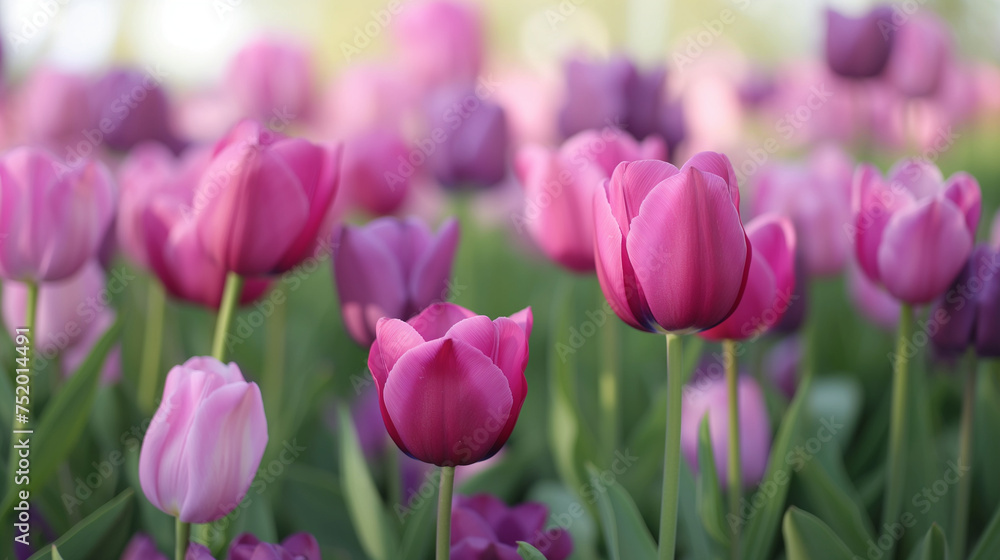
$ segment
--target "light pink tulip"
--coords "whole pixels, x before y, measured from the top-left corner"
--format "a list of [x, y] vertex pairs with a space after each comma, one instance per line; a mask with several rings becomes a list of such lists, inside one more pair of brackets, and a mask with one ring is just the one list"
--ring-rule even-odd
[[16, 94], [16, 111], [13, 115], [21, 130], [23, 140], [27, 143], [48, 146], [60, 155], [67, 153], [80, 153], [79, 147], [86, 145], [91, 152], [94, 147], [84, 134], [96, 126], [97, 120], [91, 101], [91, 86], [86, 77], [47, 67], [41, 67], [31, 73]]
[[440, 86], [456, 84], [469, 84], [475, 80], [482, 64], [484, 44], [481, 17], [476, 5], [454, 0], [429, 0], [405, 4], [393, 22], [393, 32], [401, 70], [421, 89], [426, 91]]
[[934, 94], [942, 83], [948, 66], [952, 64], [952, 42], [951, 33], [946, 23], [937, 16], [922, 10], [914, 14], [895, 30], [895, 41], [886, 70], [888, 79], [902, 94], [911, 97], [920, 97]]
[[226, 97], [239, 108], [239, 114], [246, 118], [260, 119], [265, 122], [275, 117], [291, 120], [305, 118], [311, 109], [313, 90], [311, 59], [308, 49], [292, 40], [273, 37], [264, 37], [248, 43], [236, 54], [227, 67], [223, 87]]

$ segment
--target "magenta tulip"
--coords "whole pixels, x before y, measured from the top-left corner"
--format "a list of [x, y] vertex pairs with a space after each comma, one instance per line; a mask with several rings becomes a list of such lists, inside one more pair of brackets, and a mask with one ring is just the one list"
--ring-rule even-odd
[[428, 227], [418, 219], [381, 218], [361, 227], [343, 227], [333, 259], [334, 274], [341, 303], [341, 312], [348, 331], [359, 345], [368, 346], [375, 340], [378, 321], [383, 317], [407, 320], [432, 303], [447, 299], [453, 260], [458, 241], [459, 229], [457, 220], [451, 219], [444, 224], [436, 235], [432, 235]]
[[528, 389], [524, 373], [528, 358], [528, 341], [532, 324], [531, 309], [527, 308], [509, 318], [503, 317], [493, 320], [451, 303], [436, 303], [406, 322], [391, 318], [379, 319], [376, 339], [371, 348], [368, 364], [378, 389], [383, 419], [390, 436], [400, 449], [415, 459], [441, 466], [467, 465], [487, 459], [498, 452], [513, 431]]
[[526, 192], [524, 214], [514, 219], [515, 228], [521, 233], [526, 229], [548, 257], [575, 272], [590, 272], [595, 271], [593, 203], [594, 195], [605, 180], [609, 179], [620, 162], [644, 159], [662, 159], [666, 156], [664, 143], [658, 137], [651, 137], [639, 144], [626, 132], [613, 128], [606, 128], [601, 131], [588, 131], [577, 134], [568, 140], [557, 150], [535, 145], [523, 148], [518, 155], [516, 165], [517, 175]]
[[257, 537], [249, 533], [244, 533], [238, 536], [231, 542], [227, 556], [227, 560], [321, 560], [321, 555], [318, 543], [311, 534], [302, 532], [291, 535], [278, 544], [265, 543], [260, 541]]
[[390, 129], [374, 129], [353, 137], [345, 142], [341, 172], [341, 193], [338, 199], [346, 198], [348, 204], [376, 216], [388, 215], [397, 211], [404, 201], [410, 188], [412, 174], [403, 174], [399, 172], [400, 165], [408, 160], [411, 150], [400, 134]]
[[921, 11], [916, 13], [895, 31], [895, 42], [886, 70], [888, 79], [897, 90], [904, 95], [912, 97], [930, 96], [936, 93], [943, 82], [949, 65], [953, 64], [952, 57], [952, 38], [947, 24], [935, 15]]
[[143, 439], [139, 462], [139, 478], [144, 494], [154, 506], [186, 523], [206, 523], [222, 518], [238, 506], [248, 490], [262, 458], [268, 440], [267, 425], [260, 391], [255, 383], [247, 383], [235, 362], [225, 365], [211, 357], [195, 357], [168, 372], [162, 400]]
[[454, 504], [451, 520], [452, 526], [450, 556], [451, 560], [516, 560], [520, 558], [517, 551], [519, 541], [526, 542], [541, 552], [547, 560], [565, 560], [573, 551], [572, 535], [562, 527], [548, 528], [548, 507], [542, 503], [526, 502], [510, 508], [497, 497], [487, 494], [479, 494], [472, 496], [458, 496]]
[[310, 55], [306, 48], [291, 40], [269, 37], [257, 39], [244, 46], [229, 63], [223, 84], [224, 96], [238, 107], [237, 114], [247, 118], [259, 119], [265, 122], [276, 117], [286, 120], [294, 120], [307, 116], [311, 108], [313, 92], [313, 82]]
[[284, 137], [254, 121], [243, 121], [215, 146], [212, 158], [195, 194], [198, 236], [208, 256], [228, 271], [247, 276], [257, 276], [281, 273], [291, 269], [314, 251], [338, 186], [341, 149], [324, 147], [300, 139]]
[[867, 78], [877, 76], [883, 72], [893, 47], [894, 31], [896, 27], [892, 22], [892, 9], [888, 6], [877, 6], [869, 12], [858, 17], [846, 16], [832, 9], [826, 10], [826, 36], [825, 51], [827, 63], [832, 71], [842, 76], [850, 78]]
[[777, 324], [791, 305], [794, 287], [796, 282], [795, 269], [796, 235], [790, 219], [774, 214], [765, 214], [756, 218], [747, 225], [746, 232], [752, 247], [752, 258], [744, 292], [734, 312], [717, 326], [701, 332], [700, 336], [710, 340], [743, 340], [759, 336]]
[[447, 0], [431, 0], [422, 2], [405, 4], [393, 22], [393, 33], [401, 70], [408, 76], [408, 80], [426, 91], [436, 87], [456, 84], [471, 84], [479, 73], [482, 63], [484, 44], [481, 18], [476, 6], [470, 3]]
[[41, 282], [62, 280], [76, 274], [97, 252], [113, 217], [115, 202], [115, 194], [111, 176], [102, 164], [90, 160], [69, 169], [45, 150], [20, 146], [0, 156], [0, 277], [9, 280]]
[[884, 285], [888, 292], [904, 303], [915, 304], [928, 303], [944, 292], [960, 271], [972, 250], [975, 232], [980, 217], [981, 197], [979, 186], [975, 179], [966, 173], [957, 173], [945, 182], [938, 168], [928, 161], [904, 160], [895, 165], [884, 180], [873, 166], [864, 163], [855, 174], [853, 198], [855, 247], [859, 264], [869, 278]]
[[132, 537], [119, 560], [167, 560], [166, 556], [160, 553], [151, 537], [143, 533], [138, 533]]
[[[724, 489], [729, 485], [727, 476], [729, 431], [728, 418], [729, 414], [727, 384], [722, 376], [708, 377], [695, 377], [685, 389], [682, 409], [681, 448], [685, 458], [693, 470], [698, 471], [698, 441], [700, 425], [704, 417], [708, 417], [711, 443], [719, 482]], [[746, 375], [740, 375], [737, 388], [740, 435], [739, 445], [743, 486], [752, 487], [761, 481], [765, 473], [771, 442], [770, 424], [763, 392], [755, 379]]]
[[751, 247], [740, 220], [738, 188], [735, 173], [727, 157], [713, 152], [703, 152], [694, 156], [680, 169], [661, 161], [646, 160], [619, 163], [611, 178], [595, 196], [595, 257], [600, 285], [611, 307], [622, 320], [639, 330], [678, 332], [708, 329], [722, 322], [736, 309], [746, 285], [751, 261]]

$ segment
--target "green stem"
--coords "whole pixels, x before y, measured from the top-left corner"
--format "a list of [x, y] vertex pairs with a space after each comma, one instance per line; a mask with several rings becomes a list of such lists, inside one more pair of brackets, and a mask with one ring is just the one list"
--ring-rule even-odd
[[436, 553], [436, 560], [450, 560], [450, 552], [451, 514], [455, 467], [442, 466], [440, 472], [440, 485], [438, 509]]
[[[598, 382], [602, 425], [602, 438], [606, 458], [610, 461], [613, 457], [618, 444], [619, 420], [618, 416], [619, 400], [619, 376], [620, 336], [617, 322], [608, 319], [602, 329], [601, 338], [601, 365]], [[600, 300], [602, 306], [606, 305], [602, 292]]]
[[[728, 490], [730, 513], [736, 518], [740, 517], [739, 511], [742, 485], [740, 447], [739, 418], [738, 383], [738, 375], [736, 357], [736, 342], [726, 339], [723, 343], [723, 353], [725, 361], [725, 376], [727, 387], [729, 414], [728, 415], [729, 430], [728, 447]], [[739, 525], [733, 527], [733, 533], [730, 546], [731, 557], [736, 560], [740, 557], [739, 538]]]
[[143, 344], [143, 352], [137, 392], [140, 408], [147, 413], [154, 411], [159, 379], [160, 363], [163, 333], [165, 305], [166, 300], [163, 288], [157, 281], [153, 280], [148, 283], [147, 296], [147, 310]]
[[212, 350], [212, 356], [224, 363], [226, 356], [226, 337], [238, 304], [243, 285], [243, 279], [240, 275], [230, 272], [227, 276], [216, 325]]
[[[272, 427], [272, 436], [278, 433], [277, 429], [281, 421], [281, 410], [283, 406], [283, 398], [282, 391], [284, 382], [287, 312], [285, 303], [275, 303], [273, 312], [267, 323], [267, 346], [265, 351], [261, 392], [264, 396], [267, 417], [273, 419], [270, 423]], [[272, 441], [278, 441], [278, 437], [272, 437]]]
[[[908, 361], [906, 353], [913, 325], [913, 313], [910, 305], [902, 304], [900, 314], [898, 340], [895, 355], [893, 378], [890, 426], [890, 435], [887, 473], [889, 473], [883, 511], [883, 524], [892, 524], [897, 522], [902, 504], [906, 475], [906, 437], [908, 416], [909, 386]], [[892, 553], [891, 547], [886, 556], [891, 559]]]
[[675, 557], [677, 516], [679, 489], [680, 457], [680, 433], [682, 390], [681, 367], [682, 362], [680, 337], [672, 333], [666, 333], [667, 359], [667, 408], [666, 431], [662, 494], [659, 534], [659, 560], [671, 560]]
[[[958, 460], [959, 468], [970, 468], [972, 463], [974, 420], [974, 411], [977, 363], [975, 353], [970, 351], [964, 381], [963, 402], [961, 418]], [[952, 548], [951, 558], [962, 559], [965, 555], [972, 475], [968, 473], [959, 478], [955, 503]]]
[[175, 527], [175, 560], [184, 560], [187, 551], [191, 529], [191, 524], [183, 522], [177, 517]]
[[390, 504], [397, 504], [404, 508], [408, 507], [408, 502], [403, 495], [402, 474], [400, 466], [400, 452], [393, 446], [387, 446], [385, 451], [386, 455], [386, 459], [385, 463], [386, 467], [387, 486], [389, 490]]

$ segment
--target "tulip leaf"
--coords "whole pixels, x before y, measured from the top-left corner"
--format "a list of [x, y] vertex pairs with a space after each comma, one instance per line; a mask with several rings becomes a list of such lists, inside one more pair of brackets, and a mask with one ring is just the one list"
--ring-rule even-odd
[[383, 501], [367, 467], [352, 419], [347, 406], [339, 406], [340, 446], [340, 464], [341, 484], [351, 519], [365, 552], [375, 560], [390, 560], [397, 547], [397, 541], [389, 523], [383, 505]]
[[[549, 391], [551, 402], [549, 408], [549, 438], [557, 472], [568, 487], [576, 489], [581, 488], [582, 482], [577, 470], [576, 447], [580, 430], [579, 416], [574, 400], [573, 382], [571, 372], [573, 355], [568, 353], [561, 356], [557, 345], [549, 350], [548, 368], [549, 372]], [[572, 312], [571, 285], [565, 285], [554, 305], [556, 321], [554, 320], [551, 340], [556, 341], [565, 332], [569, 330], [570, 316]]]
[[56, 545], [52, 545], [51, 550], [51, 554], [52, 560], [63, 560], [63, 556], [60, 554], [58, 549]]
[[546, 560], [544, 555], [529, 543], [522, 541], [517, 541], [518, 549], [518, 553], [523, 560]]
[[[290, 466], [279, 499], [274, 501], [278, 517], [297, 531], [303, 531], [314, 535], [325, 552], [329, 548], [338, 550], [347, 558], [366, 558], [358, 536], [354, 529], [343, 494], [338, 476], [327, 469], [322, 469], [297, 462]], [[423, 557], [414, 555], [415, 560]]]
[[948, 552], [946, 539], [944, 533], [938, 524], [934, 523], [928, 531], [925, 536], [909, 556], [909, 560], [948, 560], [949, 556]]
[[[747, 514], [747, 519], [741, 511], [741, 519], [732, 521], [746, 524], [741, 541], [741, 557], [745, 560], [763, 560], [770, 557], [771, 548], [779, 526], [793, 470], [786, 462], [786, 458], [792, 445], [798, 434], [804, 403], [811, 388], [812, 374], [806, 374], [803, 379], [779, 427], [769, 456], [767, 470], [757, 491], [763, 499], [758, 500], [756, 495], [747, 496], [746, 501], [754, 506]], [[773, 491], [763, 492], [764, 488], [773, 488]]]
[[991, 519], [988, 525], [981, 535], [975, 547], [969, 556], [969, 560], [993, 560], [1000, 557], [1000, 508], [998, 508]]
[[[24, 488], [11, 485], [0, 509], [0, 513], [6, 514], [14, 504], [17, 491], [25, 489], [31, 491], [43, 487], [77, 443], [84, 429], [97, 393], [101, 369], [107, 354], [112, 346], [118, 339], [122, 327], [120, 322], [116, 322], [102, 335], [78, 370], [74, 374], [49, 402], [32, 434], [28, 435], [31, 457], [31, 480]], [[16, 457], [11, 456], [11, 465]]]
[[[53, 560], [61, 557], [67, 560], [83, 560], [92, 557], [92, 553], [101, 543], [104, 537], [113, 529], [128, 521], [131, 517], [133, 490], [127, 489], [109, 502], [105, 504], [77, 524], [53, 543], [43, 548], [30, 557], [29, 560]], [[55, 547], [59, 548], [60, 553], [52, 553]]]
[[703, 525], [710, 536], [723, 546], [728, 546], [731, 539], [726, 527], [725, 508], [716, 468], [716, 464], [710, 436], [709, 415], [705, 414], [702, 419], [699, 428], [698, 451], [698, 466], [696, 506]]
[[633, 500], [614, 479], [609, 485], [593, 465], [587, 465], [591, 488], [596, 493], [598, 510], [605, 538], [605, 544], [611, 560], [654, 560], [657, 556], [656, 544], [648, 529]]
[[697, 511], [696, 498], [696, 486], [695, 479], [686, 461], [682, 461], [680, 467], [678, 518], [678, 535], [686, 537], [690, 548], [692, 558], [711, 558], [716, 556], [714, 543], [708, 535]]
[[785, 514], [782, 526], [787, 556], [788, 560], [852, 560], [854, 556], [848, 547], [837, 536], [831, 529], [818, 518], [793, 506]]

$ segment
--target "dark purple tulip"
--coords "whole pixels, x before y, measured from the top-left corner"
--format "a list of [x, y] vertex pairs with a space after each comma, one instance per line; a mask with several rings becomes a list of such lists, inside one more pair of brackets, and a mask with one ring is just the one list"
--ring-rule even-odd
[[802, 345], [797, 337], [788, 337], [775, 344], [766, 355], [764, 373], [778, 389], [790, 400], [794, 397], [797, 385], [797, 374], [802, 358]]
[[885, 68], [893, 46], [893, 33], [896, 27], [892, 22], [892, 9], [888, 6], [879, 6], [859, 17], [852, 17], [844, 15], [832, 9], [826, 9], [826, 59], [831, 70], [835, 73], [848, 78], [868, 78], [880, 75]]
[[460, 496], [456, 498], [453, 511], [450, 555], [453, 560], [519, 560], [517, 541], [523, 541], [532, 545], [549, 560], [565, 560], [573, 551], [572, 536], [563, 528], [546, 529], [548, 509], [543, 503], [528, 502], [509, 508], [500, 500], [488, 493], [472, 496]]
[[429, 132], [422, 141], [430, 145], [428, 150], [419, 141], [416, 146], [429, 155], [430, 168], [436, 180], [446, 187], [455, 188], [474, 186], [488, 187], [495, 185], [504, 179], [507, 169], [510, 136], [504, 111], [499, 105], [485, 98], [478, 90], [459, 88], [440, 92], [430, 103]]
[[177, 154], [184, 144], [172, 132], [170, 122], [170, 109], [167, 97], [162, 87], [163, 76], [156, 73], [155, 69], [145, 72], [134, 69], [116, 68], [106, 73], [94, 86], [93, 99], [97, 121], [96, 125], [106, 145], [113, 149], [125, 151], [144, 141], [156, 141], [164, 144]]
[[938, 330], [932, 333], [931, 340], [937, 355], [948, 358], [958, 356], [972, 345], [980, 357], [1000, 357], [1000, 249], [980, 244], [974, 250], [967, 263], [948, 291], [935, 303], [928, 320], [939, 326]]
[[227, 556], [227, 560], [321, 560], [320, 548], [316, 540], [311, 534], [302, 532], [289, 536], [279, 544], [264, 543], [250, 533], [244, 533], [238, 536], [232, 541]]

